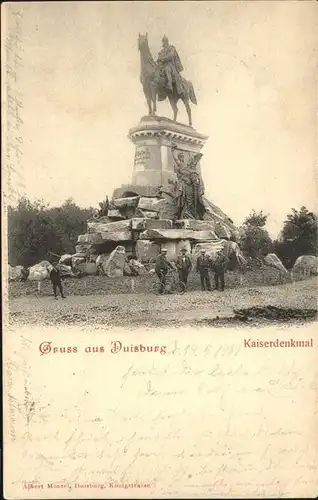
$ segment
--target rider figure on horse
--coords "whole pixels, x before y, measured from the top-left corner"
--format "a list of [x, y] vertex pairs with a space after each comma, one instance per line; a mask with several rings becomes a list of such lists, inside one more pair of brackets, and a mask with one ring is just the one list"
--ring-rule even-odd
[[175, 83], [176, 90], [178, 95], [181, 95], [183, 91], [183, 87], [182, 78], [179, 72], [183, 71], [183, 67], [179, 56], [175, 47], [169, 44], [168, 38], [165, 35], [162, 40], [162, 44], [163, 48], [160, 52], [158, 56], [158, 64], [161, 71], [166, 77], [166, 82], [167, 90], [172, 91], [173, 89], [173, 83]]

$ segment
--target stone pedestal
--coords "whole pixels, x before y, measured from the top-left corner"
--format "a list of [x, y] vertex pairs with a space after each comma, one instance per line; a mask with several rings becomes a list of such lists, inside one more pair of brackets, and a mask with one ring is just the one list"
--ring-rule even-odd
[[[88, 221], [87, 233], [78, 237], [76, 251], [86, 256], [93, 250], [98, 254], [111, 254], [119, 245], [125, 248], [127, 254], [135, 256], [142, 262], [151, 262], [155, 260], [163, 246], [167, 248], [169, 258], [175, 259], [183, 247], [190, 253], [192, 246], [204, 242], [214, 242], [220, 234], [219, 226], [225, 226], [231, 235], [235, 229], [234, 223], [218, 208], [201, 195], [204, 189], [200, 166], [196, 161], [201, 157], [195, 155], [200, 152], [208, 137], [199, 133], [192, 127], [162, 117], [152, 116], [141, 117], [140, 124], [129, 130], [129, 137], [135, 146], [135, 156], [131, 183], [123, 185], [115, 190], [109, 205], [107, 216], [95, 217]], [[194, 203], [195, 196], [200, 197], [201, 208]], [[173, 156], [172, 147], [177, 148]]]
[[174, 171], [174, 164], [171, 149], [172, 143], [176, 144], [177, 148], [183, 150], [185, 157], [189, 154], [199, 152], [209, 137], [199, 133], [192, 127], [175, 122], [166, 118], [155, 116], [144, 116], [137, 127], [130, 129], [128, 136], [135, 145], [135, 154], [132, 178], [131, 192], [135, 192], [132, 186], [154, 186], [152, 187], [166, 186], [169, 180], [176, 181], [176, 175]]

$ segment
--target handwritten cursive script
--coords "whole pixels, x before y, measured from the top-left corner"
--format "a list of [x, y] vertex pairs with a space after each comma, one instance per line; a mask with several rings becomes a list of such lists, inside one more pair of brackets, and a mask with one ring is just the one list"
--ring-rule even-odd
[[23, 135], [22, 131], [23, 121], [22, 117], [23, 103], [23, 96], [20, 90], [20, 72], [23, 67], [23, 49], [22, 33], [23, 11], [18, 4], [11, 3], [6, 5], [6, 17], [7, 23], [6, 35], [4, 41], [4, 64], [5, 72], [4, 83], [5, 109], [5, 127], [4, 142], [6, 174], [6, 187], [5, 192], [8, 203], [15, 201], [19, 195], [19, 191], [24, 187], [23, 176]]
[[[173, 495], [251, 496], [279, 496], [300, 490], [313, 491], [317, 477], [313, 419], [316, 397], [316, 374], [310, 367], [304, 350], [299, 350], [287, 359], [277, 349], [266, 357], [263, 350], [258, 350], [252, 357], [236, 334], [232, 336], [209, 338], [196, 334], [195, 341], [187, 336], [176, 342], [162, 339], [167, 347], [166, 356], [152, 355], [136, 358], [117, 357], [108, 352], [101, 358], [89, 358], [83, 353], [71, 358], [52, 358], [51, 364], [37, 354], [37, 338], [32, 339], [32, 346], [20, 337], [15, 339], [16, 346], [23, 347], [23, 358], [7, 363], [11, 374], [7, 381], [8, 390], [14, 382], [21, 388], [20, 396], [16, 393], [13, 409], [20, 424], [19, 433], [10, 431], [13, 444], [19, 440], [19, 453], [16, 459], [16, 475], [13, 485], [19, 492], [23, 487], [33, 491], [53, 488], [56, 495], [59, 490], [87, 489], [87, 496], [94, 494], [89, 489], [118, 490], [134, 485], [148, 485], [152, 495]], [[105, 342], [105, 332], [96, 334], [96, 343]], [[138, 344], [142, 341], [131, 334], [130, 342]], [[34, 367], [26, 373], [25, 367]]]

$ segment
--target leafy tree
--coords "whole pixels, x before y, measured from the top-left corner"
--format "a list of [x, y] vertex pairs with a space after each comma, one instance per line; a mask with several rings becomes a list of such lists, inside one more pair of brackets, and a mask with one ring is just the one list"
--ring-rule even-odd
[[318, 255], [317, 235], [317, 227], [318, 219], [316, 215], [308, 210], [304, 205], [298, 210], [292, 209], [292, 213], [288, 214], [278, 240], [274, 242], [274, 247], [277, 254], [282, 260], [285, 266], [289, 268], [292, 267], [298, 257], [302, 255]]
[[257, 213], [254, 209], [245, 219], [241, 228], [240, 245], [243, 252], [246, 256], [255, 259], [260, 259], [272, 251], [273, 247], [272, 241], [267, 231], [264, 227], [266, 224], [268, 215], [264, 214], [263, 211]]
[[253, 208], [253, 210], [249, 216], [247, 216], [243, 223], [243, 225], [247, 226], [258, 227], [264, 227], [266, 224], [268, 216], [261, 211], [258, 214]]
[[61, 207], [51, 207], [40, 200], [32, 202], [26, 198], [21, 198], [16, 207], [8, 207], [8, 257], [10, 265], [22, 265], [26, 267], [44, 260], [53, 260], [49, 253], [52, 252], [58, 255], [65, 253], [73, 253], [78, 235], [86, 232], [86, 221], [91, 212], [91, 209], [82, 209], [75, 204], [72, 199], [66, 200]]

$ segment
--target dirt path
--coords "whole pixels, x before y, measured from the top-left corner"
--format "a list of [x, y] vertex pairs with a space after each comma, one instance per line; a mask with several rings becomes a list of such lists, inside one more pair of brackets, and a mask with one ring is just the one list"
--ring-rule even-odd
[[[234, 288], [227, 290], [223, 293], [194, 291], [181, 296], [177, 295], [156, 296], [149, 293], [139, 293], [104, 295], [69, 295], [66, 300], [60, 299], [56, 301], [51, 297], [34, 294], [10, 300], [10, 322], [18, 324], [66, 325], [71, 324], [103, 325], [104, 327], [121, 326], [130, 326], [135, 327], [141, 325], [146, 327], [167, 326], [202, 325], [214, 321], [221, 324], [234, 321], [235, 311], [242, 309], [245, 311], [253, 309], [254, 312], [243, 313], [242, 320], [254, 317], [253, 321], [259, 322], [277, 318], [276, 308], [280, 310], [288, 308], [291, 314], [290, 319], [295, 317], [294, 311], [298, 312], [295, 316], [309, 319], [313, 317], [317, 308], [317, 282], [315, 278], [306, 281], [276, 286], [248, 288]], [[259, 308], [264, 311], [269, 306], [269, 317], [255, 312], [255, 308]], [[276, 313], [271, 318], [271, 311]]]

